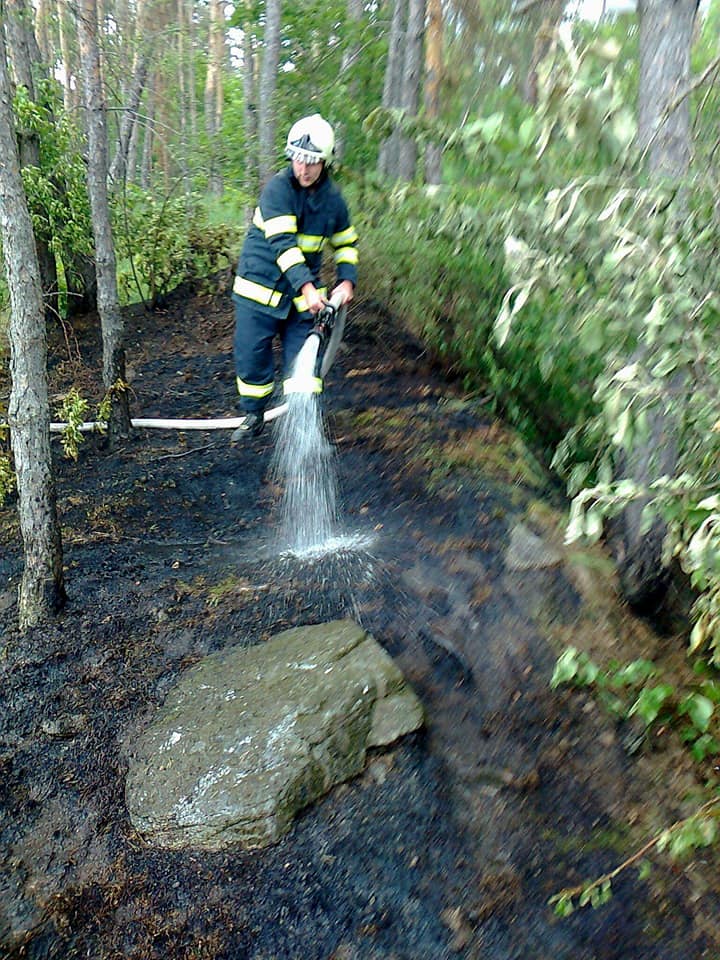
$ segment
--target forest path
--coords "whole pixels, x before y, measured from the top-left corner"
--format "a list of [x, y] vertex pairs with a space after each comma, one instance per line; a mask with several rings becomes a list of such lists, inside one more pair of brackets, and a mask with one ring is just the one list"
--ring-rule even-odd
[[[5, 703], [0, 722], [0, 952], [1, 956], [261, 960], [438, 960], [446, 957], [539, 960], [710, 960], [718, 956], [717, 900], [674, 871], [641, 882], [632, 870], [621, 876], [607, 906], [558, 921], [546, 901], [559, 889], [613, 868], [642, 838], [687, 809], [694, 778], [681, 754], [668, 746], [651, 758], [635, 753], [632, 731], [614, 725], [585, 694], [549, 689], [554, 660], [567, 642], [596, 648], [601, 656], [656, 656], [668, 643], [628, 615], [614, 597], [613, 578], [601, 551], [569, 551], [562, 546], [561, 501], [510, 431], [490, 417], [482, 401], [466, 401], [430, 367], [417, 344], [367, 304], [352, 308], [345, 343], [328, 378], [325, 408], [339, 476], [344, 528], [364, 545], [308, 564], [278, 556], [274, 538], [279, 492], [269, 475], [273, 430], [245, 446], [229, 444], [227, 433], [140, 431], [111, 455], [89, 440], [74, 463], [58, 457], [58, 485], [70, 602], [60, 622], [19, 638], [12, 627], [14, 585], [21, 568], [14, 514], [0, 513], [0, 607], [4, 608], [0, 676]], [[260, 642], [283, 628], [352, 615], [393, 655], [426, 706], [427, 729], [372, 757], [363, 775], [307, 810], [279, 845], [259, 853], [168, 852], [145, 847], [129, 825], [123, 797], [125, 750], [185, 667], [231, 642]], [[128, 356], [134, 417], [234, 416], [230, 298], [177, 294], [161, 312], [135, 314], [128, 322]], [[78, 335], [82, 362], [71, 364], [53, 347], [55, 392], [75, 376], [97, 397], [97, 340], [89, 326]], [[663, 806], [657, 777], [672, 766], [677, 801]]]

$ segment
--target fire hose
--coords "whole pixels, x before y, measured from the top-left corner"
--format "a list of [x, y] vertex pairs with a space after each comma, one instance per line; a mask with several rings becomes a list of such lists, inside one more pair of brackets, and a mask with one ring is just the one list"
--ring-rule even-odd
[[[346, 305], [341, 294], [336, 294], [317, 315], [312, 329], [307, 338], [316, 336], [319, 340], [317, 376], [324, 377], [331, 367], [343, 336], [346, 312]], [[192, 430], [201, 430], [236, 429], [244, 423], [245, 416], [227, 418], [207, 419], [184, 419], [132, 418], [130, 422], [133, 428], [164, 429], [185, 431]], [[264, 411], [264, 422], [269, 422], [283, 415], [288, 410], [288, 404], [285, 402]], [[92, 432], [105, 430], [107, 425], [105, 421], [92, 421], [79, 424], [75, 428], [81, 432]], [[62, 433], [67, 427], [68, 423], [52, 422], [49, 430], [54, 433]]]

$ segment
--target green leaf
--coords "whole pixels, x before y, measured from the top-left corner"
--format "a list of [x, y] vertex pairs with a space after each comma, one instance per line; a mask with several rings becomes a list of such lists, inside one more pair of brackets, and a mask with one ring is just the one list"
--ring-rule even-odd
[[683, 700], [679, 707], [679, 713], [688, 715], [695, 728], [702, 733], [707, 732], [712, 717], [714, 712], [714, 704], [710, 699], [698, 693], [693, 693]]
[[535, 122], [534, 118], [530, 117], [523, 120], [518, 131], [518, 138], [521, 148], [525, 149], [531, 144], [535, 137]]
[[556, 915], [563, 918], [571, 915], [575, 910], [571, 896], [558, 896], [550, 899], [549, 903], [553, 905], [553, 908]]
[[551, 680], [551, 687], [555, 688], [563, 684], [568, 683], [574, 679], [577, 674], [580, 665], [578, 657], [578, 651], [573, 647], [569, 647], [564, 652], [557, 660]]
[[646, 681], [655, 675], [657, 671], [655, 666], [651, 661], [644, 659], [639, 659], [629, 663], [618, 670], [613, 677], [613, 683], [620, 685], [635, 685]]
[[710, 756], [714, 756], [720, 752], [720, 744], [710, 734], [706, 733], [695, 740], [690, 749], [693, 758], [699, 763], [703, 761]]
[[647, 687], [642, 690], [629, 710], [629, 715], [638, 714], [647, 726], [651, 725], [657, 718], [666, 700], [673, 694], [674, 688], [667, 684], [660, 684], [653, 687]]

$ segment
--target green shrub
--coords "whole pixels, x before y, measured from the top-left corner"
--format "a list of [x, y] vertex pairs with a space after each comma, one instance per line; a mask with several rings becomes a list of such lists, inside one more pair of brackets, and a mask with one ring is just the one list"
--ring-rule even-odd
[[232, 263], [235, 257], [241, 228], [241, 224], [211, 223], [205, 208], [196, 197], [165, 197], [159, 201], [153, 194], [129, 186], [124, 196], [116, 201], [114, 208], [115, 241], [118, 258], [118, 284], [121, 297], [125, 302], [140, 299], [155, 305], [159, 299], [181, 284], [208, 276]]

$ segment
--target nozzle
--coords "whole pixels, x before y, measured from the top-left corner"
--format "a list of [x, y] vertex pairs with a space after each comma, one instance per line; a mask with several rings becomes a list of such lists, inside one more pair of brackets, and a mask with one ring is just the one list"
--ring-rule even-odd
[[336, 307], [331, 304], [326, 304], [324, 308], [316, 315], [315, 322], [310, 334], [314, 334], [318, 336], [322, 347], [330, 336], [334, 325], [336, 314]]

